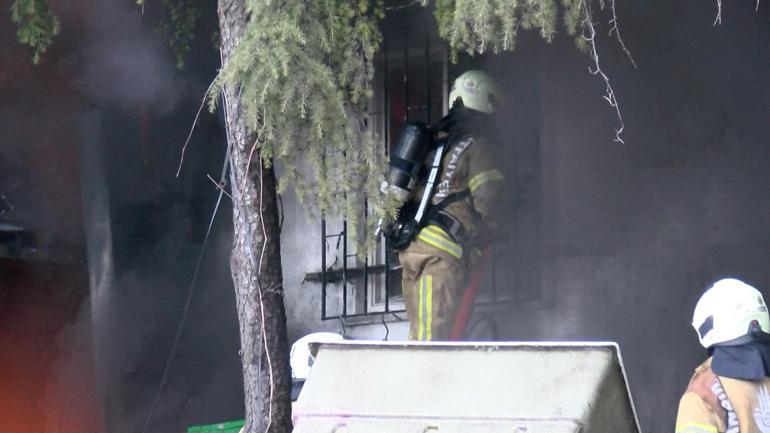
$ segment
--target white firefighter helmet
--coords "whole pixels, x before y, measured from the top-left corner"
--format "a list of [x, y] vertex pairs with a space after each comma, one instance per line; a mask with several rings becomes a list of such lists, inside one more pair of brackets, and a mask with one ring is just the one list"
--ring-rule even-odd
[[304, 380], [308, 378], [314, 359], [311, 353], [309, 345], [312, 343], [318, 343], [338, 341], [345, 339], [342, 335], [329, 332], [318, 332], [306, 335], [295, 342], [290, 349], [290, 363], [292, 374], [292, 378]]
[[479, 70], [469, 70], [458, 77], [454, 82], [450, 91], [449, 98], [449, 110], [453, 107], [458, 98], [462, 100], [462, 104], [467, 108], [486, 113], [491, 113], [495, 112], [497, 106], [496, 101], [499, 97], [499, 90], [494, 80], [487, 74]]
[[727, 278], [718, 281], [701, 296], [694, 310], [692, 325], [698, 334], [700, 343], [707, 349], [717, 344], [731, 343], [738, 344], [736, 340], [759, 331], [765, 333], [770, 333], [770, 317], [762, 295], [757, 289], [737, 279]]

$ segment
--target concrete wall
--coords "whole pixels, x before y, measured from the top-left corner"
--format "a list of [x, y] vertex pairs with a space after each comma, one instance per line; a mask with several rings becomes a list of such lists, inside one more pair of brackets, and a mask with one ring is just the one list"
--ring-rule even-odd
[[715, 9], [696, 2], [648, 2], [620, 7], [621, 29], [640, 67], [633, 71], [615, 42], [607, 38], [600, 39], [602, 60], [619, 96], [626, 126], [625, 144], [612, 142], [613, 112], [599, 98], [603, 85], [585, 72], [588, 62], [563, 39], [540, 51], [541, 145], [543, 182], [543, 289], [553, 292], [552, 302], [535, 309], [517, 308], [499, 315], [505, 339], [608, 339], [620, 342], [644, 431], [673, 431], [677, 401], [693, 369], [704, 355], [689, 324], [692, 308], [701, 291], [716, 278], [733, 274], [766, 289], [770, 286], [768, 270], [770, 235], [765, 226], [769, 216], [770, 148], [767, 144], [770, 78], [766, 73], [770, 59], [767, 9], [755, 14], [752, 5], [728, 4], [722, 27], [711, 27]]

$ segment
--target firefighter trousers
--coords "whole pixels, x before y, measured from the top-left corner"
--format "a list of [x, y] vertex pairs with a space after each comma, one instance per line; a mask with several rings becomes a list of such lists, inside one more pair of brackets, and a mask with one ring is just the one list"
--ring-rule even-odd
[[409, 339], [425, 341], [449, 339], [464, 292], [467, 275], [467, 264], [463, 256], [462, 247], [454, 242], [445, 232], [436, 226], [430, 225], [423, 229], [414, 241], [398, 255], [402, 268], [402, 287], [407, 314], [410, 323]]

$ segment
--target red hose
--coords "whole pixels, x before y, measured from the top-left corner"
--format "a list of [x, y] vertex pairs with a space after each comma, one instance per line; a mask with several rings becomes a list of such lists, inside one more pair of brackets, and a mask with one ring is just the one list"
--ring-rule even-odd
[[450, 337], [450, 340], [456, 341], [464, 338], [473, 310], [474, 304], [484, 278], [486, 269], [492, 255], [491, 248], [486, 248], [482, 253], [481, 257], [478, 262], [473, 268], [456, 317]]

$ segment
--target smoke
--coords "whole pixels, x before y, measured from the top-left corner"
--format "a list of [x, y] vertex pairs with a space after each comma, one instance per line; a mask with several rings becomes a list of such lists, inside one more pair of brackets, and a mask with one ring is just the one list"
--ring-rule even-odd
[[[574, 49], [572, 41], [562, 39], [532, 54], [524, 41], [519, 44], [521, 50], [507, 60], [499, 60], [497, 75], [509, 82], [507, 99], [520, 106], [502, 132], [515, 142], [514, 172], [529, 165], [532, 169], [529, 186], [523, 190], [525, 203], [509, 224], [519, 228], [518, 259], [532, 256], [539, 267], [517, 267], [516, 276], [500, 286], [515, 291], [538, 289], [538, 299], [529, 303], [515, 303], [498, 316], [503, 339], [612, 340], [620, 343], [644, 431], [672, 430], [678, 401], [692, 371], [705, 356], [689, 323], [695, 300], [708, 284], [723, 276], [738, 276], [768, 289], [770, 282], [767, 266], [770, 237], [765, 226], [770, 214], [767, 192], [770, 149], [767, 145], [768, 77], [770, 31], [749, 5], [734, 6], [717, 32], [711, 26], [710, 10], [701, 5], [656, 1], [644, 6], [627, 4], [619, 12], [627, 44], [640, 66], [635, 72], [621, 49], [608, 39], [599, 40], [604, 64], [620, 97], [625, 121], [625, 145], [613, 142], [612, 116], [601, 97], [602, 89], [585, 70], [588, 59]], [[534, 126], [538, 133], [527, 137], [520, 132]], [[527, 284], [520, 284], [521, 275], [535, 275]], [[537, 217], [522, 227], [529, 213]]]
[[0, 263], [0, 304], [4, 308], [0, 319], [0, 343], [3, 349], [0, 359], [0, 422], [0, 430], [24, 432], [28, 431], [66, 433], [96, 432], [99, 428], [98, 408], [93, 397], [96, 388], [93, 382], [90, 333], [90, 323], [87, 319], [88, 309], [79, 307], [87, 304], [87, 287], [83, 273], [77, 266], [3, 260]]
[[134, 2], [118, 0], [101, 0], [92, 2], [85, 12], [85, 22], [81, 71], [76, 85], [97, 104], [127, 107], [142, 107], [151, 106], [162, 113], [169, 113], [179, 101], [182, 89], [174, 70], [173, 57], [153, 29], [156, 23], [144, 16]]
[[[52, 432], [136, 432], [142, 426], [159, 385], [217, 191], [205, 176], [222, 170], [223, 132], [218, 119], [204, 116], [191, 142], [183, 178], [175, 178], [181, 148], [203, 92], [219, 64], [217, 54], [207, 46], [196, 48], [194, 70], [177, 71], [163, 39], [156, 34], [157, 17], [144, 16], [131, 0], [87, 0], [59, 3], [63, 32], [38, 69], [20, 67], [27, 60], [8, 25], [1, 28], [3, 55], [10, 63], [0, 66], [0, 85], [6, 102], [0, 110], [0, 195], [5, 195], [15, 208], [2, 216], [16, 218], [44, 239], [49, 251], [75, 250], [72, 268], [80, 272], [88, 265], [91, 291], [84, 275], [73, 294], [62, 289], [64, 279], [47, 281], [46, 290], [75, 304], [64, 306], [44, 296], [10, 305], [6, 297], [31, 291], [31, 277], [12, 281], [0, 278], [0, 301], [3, 311], [0, 339], [3, 348], [17, 347], [0, 354], [0, 430]], [[149, 432], [182, 431], [189, 425], [210, 423], [243, 416], [234, 296], [228, 271], [229, 219], [225, 204], [220, 212], [185, 328]], [[55, 323], [44, 318], [63, 314], [65, 309], [69, 316]], [[5, 416], [7, 411], [17, 411], [19, 420]], [[31, 263], [32, 275], [45, 265]], [[212, 4], [207, 19], [215, 21]], [[37, 331], [38, 324], [46, 324], [45, 332]]]
[[94, 375], [94, 364], [89, 302], [85, 300], [80, 309], [75, 321], [64, 324], [53, 341], [52, 350], [57, 354], [52, 369], [48, 372], [42, 400], [43, 412], [41, 433], [68, 433], [99, 432], [102, 422], [98, 399], [93, 397], [98, 393]]

